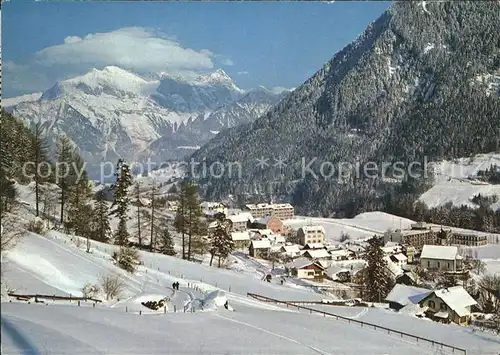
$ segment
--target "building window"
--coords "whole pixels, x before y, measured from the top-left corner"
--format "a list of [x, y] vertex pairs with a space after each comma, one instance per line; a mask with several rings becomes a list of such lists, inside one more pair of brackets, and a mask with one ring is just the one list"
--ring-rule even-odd
[[440, 305], [440, 310], [442, 311], [446, 311], [447, 309], [447, 307], [445, 303], [443, 302], [441, 302]]
[[427, 261], [427, 267], [430, 268], [430, 261]]
[[440, 268], [440, 262], [438, 261], [437, 263], [437, 267]]
[[435, 305], [435, 302], [433, 300], [429, 300], [428, 303], [428, 305], [429, 307], [434, 309]]

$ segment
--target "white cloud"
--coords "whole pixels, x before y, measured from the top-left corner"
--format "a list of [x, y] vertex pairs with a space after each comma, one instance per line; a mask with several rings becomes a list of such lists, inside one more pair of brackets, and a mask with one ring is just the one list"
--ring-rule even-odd
[[234, 65], [233, 61], [231, 59], [227, 58], [225, 60], [224, 58], [221, 62], [221, 64], [228, 66], [230, 66]]
[[241, 71], [236, 73], [239, 75], [247, 75], [250, 73], [247, 71]]
[[213, 53], [207, 50], [197, 51], [189, 48], [185, 48], [178, 42], [165, 37], [161, 37], [154, 31], [140, 27], [128, 27], [105, 33], [99, 33], [89, 34], [82, 38], [74, 36], [66, 37], [63, 44], [51, 46], [43, 49], [35, 54], [36, 62], [41, 65], [47, 66], [64, 65], [87, 65], [91, 66], [116, 65], [128, 69], [143, 72], [173, 71], [209, 69], [213, 68]]
[[64, 38], [61, 44], [46, 47], [20, 63], [4, 63], [4, 87], [6, 92], [14, 91], [18, 94], [46, 90], [58, 80], [86, 73], [92, 68], [101, 68], [108, 65], [115, 65], [142, 74], [166, 72], [172, 75], [186, 76], [213, 69], [215, 61], [225, 65], [233, 65], [232, 61], [228, 58], [207, 49], [197, 50], [185, 47], [173, 37], [148, 28], [138, 27], [127, 27], [104, 33], [92, 33], [85, 36], [68, 36]]

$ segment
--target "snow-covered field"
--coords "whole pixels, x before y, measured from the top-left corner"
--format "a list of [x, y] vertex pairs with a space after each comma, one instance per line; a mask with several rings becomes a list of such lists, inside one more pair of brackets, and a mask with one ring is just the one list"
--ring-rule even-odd
[[[229, 269], [221, 269], [148, 252], [140, 252], [141, 264], [135, 274], [129, 274], [115, 266], [110, 259], [116, 246], [91, 241], [91, 253], [85, 252], [85, 240], [50, 230], [45, 236], [28, 232], [13, 249], [2, 256], [2, 286], [14, 293], [82, 296], [82, 287], [86, 284], [98, 284], [103, 276], [114, 275], [125, 283], [118, 300], [103, 301], [94, 307], [90, 302], [83, 302], [79, 308], [74, 301], [70, 303], [48, 300], [41, 304], [16, 301], [8, 302], [2, 297], [2, 354], [304, 354], [363, 354], [378, 355], [449, 354], [448, 350], [432, 348], [424, 343], [338, 320], [258, 301], [248, 297], [246, 293], [254, 293], [281, 300], [317, 301], [331, 298], [297, 282], [286, 282], [282, 285], [275, 278], [270, 284], [261, 279], [269, 270], [269, 265], [237, 253], [230, 258]], [[364, 309], [354, 308], [350, 309], [328, 306], [329, 311], [392, 328], [468, 349], [468, 354], [493, 355], [497, 345], [490, 335], [481, 332], [469, 333], [467, 328], [444, 326], [428, 321], [419, 320], [410, 315], [395, 315], [385, 310]], [[383, 232], [389, 228], [408, 228], [413, 221], [378, 212], [362, 214], [352, 219], [298, 218], [288, 222], [296, 225], [311, 223], [324, 225], [333, 243], [344, 231], [353, 239], [364, 239]], [[487, 259], [488, 271], [499, 268], [500, 259], [494, 246], [477, 248], [481, 258]], [[23, 217], [31, 220], [33, 199], [29, 188], [20, 187], [20, 197], [26, 204]], [[166, 306], [155, 312], [141, 304], [145, 301], [157, 301], [166, 299]], [[178, 292], [172, 289], [172, 282], [179, 282], [180, 286]], [[229, 310], [222, 306], [226, 299], [229, 303]], [[451, 334], [459, 334], [461, 339], [456, 339]]]
[[407, 229], [415, 222], [411, 220], [382, 212], [366, 212], [358, 215], [351, 219], [345, 218], [341, 219], [327, 218], [321, 218], [298, 216], [294, 219], [285, 221], [284, 224], [296, 229], [308, 225], [319, 225], [324, 227], [327, 237], [327, 241], [333, 244], [338, 243], [342, 234], [348, 234], [351, 240], [361, 240], [368, 239], [376, 235], [382, 235], [387, 229]]
[[[419, 200], [423, 202], [430, 208], [444, 205], [451, 202], [455, 206], [466, 205], [474, 208], [475, 206], [470, 200], [475, 196], [479, 194], [483, 196], [492, 196], [496, 195], [500, 197], [500, 185], [493, 185], [473, 180], [477, 177], [478, 172], [488, 169], [493, 165], [500, 166], [500, 153], [478, 154], [473, 158], [466, 158], [456, 159], [452, 161], [444, 161], [434, 164], [435, 178], [435, 185], [421, 196]], [[500, 209], [500, 202], [497, 202], [492, 205], [493, 209]]]

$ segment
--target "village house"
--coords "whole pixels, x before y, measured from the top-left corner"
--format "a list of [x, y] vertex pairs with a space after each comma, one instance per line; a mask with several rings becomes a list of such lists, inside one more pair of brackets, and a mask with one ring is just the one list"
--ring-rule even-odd
[[260, 240], [252, 240], [250, 243], [249, 250], [249, 254], [250, 256], [255, 258], [266, 259], [269, 255], [271, 247], [271, 242], [267, 239], [264, 239]]
[[209, 202], [205, 201], [200, 204], [200, 206], [205, 217], [209, 217], [207, 218], [213, 217], [217, 214], [222, 213], [226, 216], [228, 215], [228, 209], [224, 204], [217, 202]]
[[421, 250], [424, 245], [437, 245], [437, 240], [436, 233], [432, 230], [430, 226], [422, 222], [417, 222], [419, 223], [412, 224], [410, 230], [403, 230], [389, 231], [384, 234], [384, 244], [388, 242], [393, 242], [397, 243], [406, 247], [411, 246], [417, 249], [417, 250]]
[[283, 233], [284, 229], [282, 221], [275, 217], [267, 216], [257, 220], [255, 220], [253, 224], [254, 229], [255, 228], [262, 229], [269, 229], [273, 231], [274, 233], [279, 234]]
[[246, 250], [249, 248], [250, 244], [250, 233], [246, 231], [244, 232], [232, 232], [231, 235], [232, 241], [233, 239], [235, 249], [240, 250]]
[[227, 220], [228, 219], [231, 221], [232, 225], [232, 232], [237, 232], [246, 231], [248, 228], [248, 222], [252, 223], [253, 222], [253, 218], [250, 214], [246, 213], [239, 213], [241, 214], [227, 216]]
[[269, 229], [250, 229], [250, 231], [252, 234], [252, 238], [255, 239], [269, 238], [274, 235], [273, 231]]
[[325, 239], [325, 229], [321, 226], [305, 226], [298, 229], [297, 234], [298, 239], [300, 244], [305, 246], [307, 244], [314, 243], [324, 243]]
[[294, 207], [290, 204], [274, 204], [262, 203], [260, 204], [249, 204], [244, 207], [246, 211], [250, 212], [255, 219], [260, 219], [269, 216], [277, 218], [281, 220], [285, 220], [294, 218]]
[[388, 274], [394, 281], [400, 276], [404, 273], [403, 269], [397, 264], [392, 261], [389, 256], [385, 256], [384, 259], [386, 262], [386, 269], [388, 273]]
[[291, 275], [299, 279], [306, 279], [319, 281], [323, 281], [325, 268], [320, 262], [308, 260], [309, 259], [300, 258], [290, 263], [286, 266], [288, 270], [290, 270]]
[[300, 246], [298, 245], [283, 245], [279, 250], [280, 253], [287, 257], [294, 258], [298, 257], [301, 255], [300, 250]]
[[463, 258], [458, 253], [458, 246], [446, 246], [428, 245], [424, 245], [420, 257], [420, 265], [424, 268], [431, 270], [447, 271], [454, 272], [461, 271]]
[[323, 249], [317, 249], [313, 250], [306, 250], [302, 255], [302, 256], [311, 260], [323, 259], [324, 260], [331, 260], [332, 258], [330, 254], [327, 250]]
[[308, 250], [325, 249], [325, 250], [327, 249], [325, 245], [322, 243], [309, 243], [305, 245], [304, 245], [302, 249], [303, 250]]
[[274, 246], [280, 246], [286, 244], [286, 239], [284, 236], [277, 234], [271, 234], [273, 235], [269, 235], [268, 238]]
[[381, 248], [384, 252], [385, 255], [391, 255], [401, 253], [403, 250], [403, 246], [397, 243], [393, 242], [388, 241], [390, 242], [385, 243], [385, 245]]
[[451, 287], [434, 291], [421, 300], [419, 301], [419, 305], [424, 308], [427, 316], [431, 319], [445, 323], [453, 322], [459, 325], [469, 325], [471, 318], [471, 307], [477, 305], [477, 303], [467, 292], [462, 286]]
[[389, 256], [390, 260], [396, 264], [400, 267], [402, 267], [407, 264], [408, 259], [404, 254], [400, 253]]
[[340, 249], [338, 250], [331, 250], [329, 251], [331, 258], [331, 260], [336, 261], [348, 260], [353, 258], [354, 257], [354, 253], [346, 249]]
[[357, 258], [362, 258], [362, 257], [365, 253], [366, 250], [365, 249], [362, 245], [354, 244], [349, 244], [345, 246], [342, 247], [346, 250], [353, 254], [354, 254], [354, 258], [359, 259]]
[[407, 285], [408, 286], [412, 286], [416, 285], [418, 281], [418, 277], [415, 273], [411, 272], [404, 272], [404, 273], [397, 276], [395, 280], [397, 284]]
[[418, 287], [414, 287], [400, 284], [396, 284], [387, 296], [385, 300], [389, 303], [389, 308], [398, 311], [402, 308], [410, 304], [414, 304], [415, 305], [431, 293], [434, 291]]

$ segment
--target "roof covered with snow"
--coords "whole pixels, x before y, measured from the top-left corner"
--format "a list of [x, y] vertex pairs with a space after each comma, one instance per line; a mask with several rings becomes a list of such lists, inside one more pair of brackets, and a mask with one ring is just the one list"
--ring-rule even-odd
[[298, 229], [301, 230], [305, 233], [315, 232], [319, 231], [324, 234], [325, 232], [325, 230], [323, 226], [317, 225], [313, 225], [315, 226], [304, 226]]
[[228, 215], [230, 216], [226, 217], [234, 223], [237, 223], [246, 222], [250, 220], [250, 222], [253, 222], [254, 220], [251, 214], [249, 213], [244, 212], [234, 215]]
[[309, 243], [304, 246], [305, 249], [324, 249], [325, 247], [326, 246], [322, 243]]
[[323, 249], [316, 249], [314, 250], [307, 250], [304, 254], [304, 255], [308, 255], [312, 258], [314, 259], [317, 258], [327, 258], [331, 256], [329, 252], [327, 250]]
[[387, 263], [387, 268], [393, 275], [394, 276], [398, 276], [403, 274], [404, 272], [400, 266], [399, 266], [390, 259], [391, 258], [387, 256], [383, 258]]
[[424, 245], [421, 254], [420, 259], [432, 259], [449, 260], [453, 260], [457, 259], [458, 253], [458, 246], [451, 246], [429, 245]]
[[253, 249], [267, 249], [271, 247], [270, 241], [268, 239], [265, 239], [261, 240], [252, 240], [251, 245]]
[[416, 287], [399, 284], [396, 284], [390, 292], [386, 298], [387, 301], [397, 303], [403, 306], [405, 306], [411, 303], [414, 304], [419, 302], [414, 298], [410, 298], [414, 296], [422, 295], [422, 299], [434, 291], [417, 287]]
[[235, 241], [243, 241], [250, 240], [250, 237], [249, 232], [232, 232], [231, 235], [232, 240]]
[[300, 251], [300, 246], [298, 245], [286, 245], [281, 247], [281, 250], [286, 253], [299, 253]]
[[439, 298], [445, 302], [449, 308], [456, 312], [459, 317], [462, 317], [470, 314], [470, 311], [466, 308], [473, 305], [477, 305], [477, 303], [467, 292], [462, 286], [448, 287], [450, 288], [434, 291], [435, 296]]
[[399, 254], [395, 254], [391, 256], [393, 258], [397, 260], [398, 261], [402, 262], [407, 261], [408, 258], [403, 254], [401, 253], [397, 253]]

